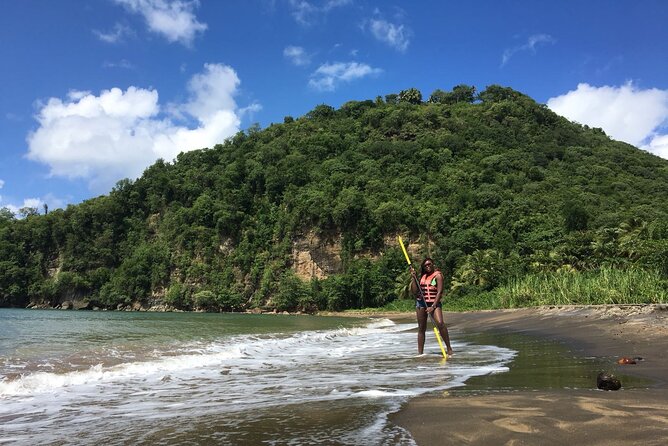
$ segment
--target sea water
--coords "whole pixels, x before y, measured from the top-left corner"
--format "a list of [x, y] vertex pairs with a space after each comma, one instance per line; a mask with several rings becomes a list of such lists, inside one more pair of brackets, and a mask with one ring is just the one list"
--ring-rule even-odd
[[387, 415], [395, 411], [408, 399], [463, 385], [471, 377], [505, 372], [516, 352], [511, 349], [482, 344], [461, 342], [454, 336], [453, 347], [457, 354], [443, 362], [437, 342], [428, 338], [424, 356], [416, 354], [416, 324], [377, 319], [279, 315], [177, 313], [94, 312], [0, 309], [0, 444], [146, 444], [391, 445], [414, 444], [408, 432], [388, 422]]

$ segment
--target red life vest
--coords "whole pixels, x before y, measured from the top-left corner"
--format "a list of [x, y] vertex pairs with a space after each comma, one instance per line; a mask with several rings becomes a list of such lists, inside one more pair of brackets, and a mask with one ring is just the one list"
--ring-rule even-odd
[[432, 303], [436, 300], [437, 290], [437, 275], [440, 275], [440, 271], [435, 271], [430, 275], [423, 275], [420, 280], [420, 286], [423, 292], [424, 298], [427, 303]]

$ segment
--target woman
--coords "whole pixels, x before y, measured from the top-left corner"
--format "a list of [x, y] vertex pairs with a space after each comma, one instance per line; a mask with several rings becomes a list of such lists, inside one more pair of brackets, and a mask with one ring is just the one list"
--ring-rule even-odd
[[[418, 280], [415, 269], [411, 266], [410, 268], [413, 279], [411, 282], [411, 291], [417, 298], [416, 311], [418, 326], [418, 353], [423, 354], [425, 339], [425, 335], [428, 315], [432, 315], [435, 323], [445, 343], [448, 356], [452, 355], [453, 351], [450, 344], [448, 331], [444, 323], [441, 299], [444, 287], [444, 281], [442, 273], [436, 268], [431, 258], [425, 258], [421, 266], [421, 274]], [[421, 288], [416, 287], [418, 282]]]

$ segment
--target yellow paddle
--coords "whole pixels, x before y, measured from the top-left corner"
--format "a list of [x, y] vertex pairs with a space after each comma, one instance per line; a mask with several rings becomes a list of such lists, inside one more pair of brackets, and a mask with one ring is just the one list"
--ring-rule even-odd
[[[434, 327], [434, 332], [442, 353], [444, 359], [447, 359], [447, 355], [439, 332], [437, 326]], [[402, 240], [401, 236], [398, 236], [398, 240], [404, 255], [409, 266], [412, 266], [411, 262], [405, 247]], [[423, 293], [419, 283], [418, 283], [416, 277], [412, 276], [415, 283], [417, 287], [419, 299], [424, 303], [426, 308], [426, 302], [425, 302]], [[432, 313], [429, 313], [433, 324], [437, 325]]]

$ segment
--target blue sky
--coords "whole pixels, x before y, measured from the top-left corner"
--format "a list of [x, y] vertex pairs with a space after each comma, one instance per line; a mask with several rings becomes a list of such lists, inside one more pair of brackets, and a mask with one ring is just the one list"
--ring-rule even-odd
[[109, 192], [119, 178], [136, 178], [159, 157], [171, 162], [179, 152], [209, 147], [257, 122], [262, 128], [289, 115], [297, 118], [322, 103], [338, 107], [346, 101], [372, 99], [416, 86], [426, 99], [434, 89], [449, 90], [457, 84], [473, 85], [480, 91], [492, 83], [513, 87], [572, 120], [602, 128], [613, 137], [668, 159], [668, 0], [551, 0], [386, 1], [334, 0], [11, 0], [0, 2], [0, 206], [16, 211], [23, 206], [57, 208]]

